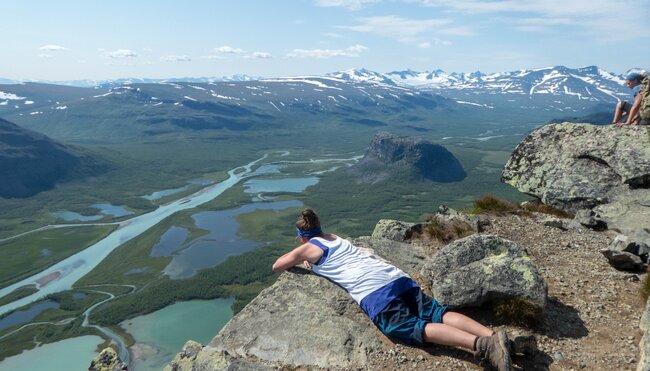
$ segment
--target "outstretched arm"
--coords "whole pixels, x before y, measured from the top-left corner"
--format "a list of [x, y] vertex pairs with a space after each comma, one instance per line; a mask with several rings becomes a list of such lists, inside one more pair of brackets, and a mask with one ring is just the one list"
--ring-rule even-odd
[[272, 268], [276, 272], [282, 272], [287, 269], [303, 262], [306, 261], [313, 263], [317, 262], [323, 254], [323, 250], [313, 244], [307, 242], [302, 245], [297, 247], [291, 251], [277, 259]]

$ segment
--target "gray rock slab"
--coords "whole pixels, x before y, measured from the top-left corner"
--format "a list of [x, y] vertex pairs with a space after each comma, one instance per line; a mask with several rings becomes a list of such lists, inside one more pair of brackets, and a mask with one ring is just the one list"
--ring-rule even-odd
[[215, 351], [225, 351], [232, 355], [248, 358], [253, 357], [279, 365], [333, 367], [361, 367], [367, 363], [369, 353], [386, 350], [389, 343], [360, 308], [345, 291], [333, 283], [302, 269], [294, 268], [281, 275], [276, 283], [263, 291], [225, 326], [208, 346]]

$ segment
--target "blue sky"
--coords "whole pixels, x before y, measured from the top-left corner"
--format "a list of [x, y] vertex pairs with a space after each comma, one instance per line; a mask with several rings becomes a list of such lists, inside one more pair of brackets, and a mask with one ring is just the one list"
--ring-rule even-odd
[[0, 77], [15, 79], [69, 80], [74, 79], [108, 79], [126, 77], [148, 77], [153, 78], [219, 76], [238, 74], [271, 77], [322, 74], [350, 68], [366, 68], [381, 72], [410, 69], [418, 71], [442, 69], [448, 72], [500, 72], [560, 65], [571, 67], [596, 65], [615, 73], [622, 73], [631, 67], [650, 68], [650, 0], [336, 0], [138, 1], [51, 1], [3, 0], [0, 4]]

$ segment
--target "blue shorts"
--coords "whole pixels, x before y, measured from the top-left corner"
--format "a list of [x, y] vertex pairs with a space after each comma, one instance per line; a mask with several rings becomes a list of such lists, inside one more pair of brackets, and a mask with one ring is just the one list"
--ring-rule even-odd
[[442, 323], [442, 318], [448, 307], [439, 304], [436, 300], [421, 292], [420, 287], [414, 287], [404, 292], [392, 301], [374, 318], [373, 322], [383, 333], [392, 338], [398, 339], [406, 343], [421, 346], [425, 344], [423, 340], [423, 332], [427, 323]]

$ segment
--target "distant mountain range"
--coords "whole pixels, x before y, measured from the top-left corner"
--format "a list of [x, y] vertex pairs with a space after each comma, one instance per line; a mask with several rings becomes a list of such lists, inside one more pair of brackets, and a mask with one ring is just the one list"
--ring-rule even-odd
[[[596, 66], [590, 66], [574, 69], [562, 66], [488, 74], [479, 71], [468, 73], [446, 72], [440, 69], [421, 72], [407, 70], [382, 73], [362, 68], [329, 73], [324, 76], [355, 82], [411, 87], [436, 90], [441, 92], [456, 91], [468, 92], [475, 94], [551, 95], [555, 96], [572, 95], [584, 100], [607, 101], [629, 95], [622, 76], [611, 73]], [[37, 80], [23, 81], [4, 79], [0, 78], [0, 84], [12, 84], [32, 82], [81, 87], [106, 87], [130, 84], [151, 84], [177, 82], [208, 83], [271, 80], [275, 79], [241, 74], [231, 76], [215, 77], [191, 77], [160, 79], [138, 78], [128, 78], [112, 80], [86, 80], [52, 81]]]
[[189, 78], [178, 81], [150, 79], [128, 79], [112, 81], [98, 81], [90, 87], [33, 83], [0, 84], [0, 116], [27, 128], [44, 133], [58, 140], [87, 141], [122, 141], [184, 130], [199, 130], [210, 129], [236, 131], [267, 128], [271, 125], [285, 128], [289, 124], [301, 125], [305, 122], [328, 122], [332, 120], [348, 125], [377, 126], [398, 125], [417, 131], [430, 130], [432, 120], [451, 122], [502, 122], [507, 115], [512, 122], [535, 124], [559, 117], [579, 117], [612, 109], [617, 99], [628, 99], [631, 95], [622, 78], [594, 66], [575, 69], [558, 66], [546, 68], [494, 74], [474, 73], [417, 72], [411, 70], [380, 73], [364, 69], [355, 69], [331, 73], [325, 76], [302, 76], [278, 78], [262, 78], [243, 75], [220, 78]]

